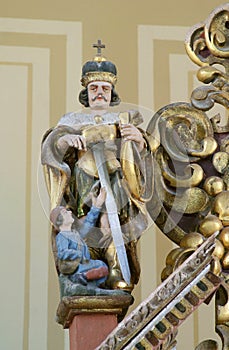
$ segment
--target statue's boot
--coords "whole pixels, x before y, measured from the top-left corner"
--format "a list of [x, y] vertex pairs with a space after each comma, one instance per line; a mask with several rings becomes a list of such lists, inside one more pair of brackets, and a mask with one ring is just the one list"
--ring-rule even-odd
[[109, 274], [106, 282], [106, 286], [110, 289], [119, 289], [124, 291], [131, 292], [133, 289], [133, 284], [128, 285], [123, 278], [118, 260], [117, 253], [113, 243], [111, 244], [110, 244], [106, 251], [105, 256], [109, 269]]

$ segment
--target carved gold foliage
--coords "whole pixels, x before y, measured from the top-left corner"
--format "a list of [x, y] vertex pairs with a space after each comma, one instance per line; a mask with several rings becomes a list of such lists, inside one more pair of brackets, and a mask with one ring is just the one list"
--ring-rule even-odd
[[158, 193], [162, 201], [170, 208], [179, 212], [187, 214], [193, 214], [205, 210], [207, 206], [209, 201], [208, 196], [205, 191], [197, 187], [189, 188], [184, 191], [180, 193], [176, 192], [172, 192], [163, 182], [163, 178], [162, 181], [157, 183], [158, 187], [157, 188]]
[[214, 155], [213, 160], [213, 164], [215, 168], [219, 173], [223, 174], [228, 170], [229, 166], [229, 153], [225, 152], [218, 152]]
[[222, 192], [216, 196], [213, 209], [218, 215], [219, 218], [224, 226], [229, 226], [229, 191], [224, 191]]
[[213, 107], [215, 102], [220, 104], [227, 108], [229, 107], [229, 94], [228, 75], [224, 74], [218, 69], [214, 67], [207, 67], [209, 66], [200, 68], [197, 74], [198, 79], [202, 82], [206, 84], [212, 83], [208, 86], [203, 86], [199, 87], [192, 92], [191, 99], [192, 103], [195, 107], [206, 111]]
[[202, 180], [204, 175], [203, 169], [197, 164], [188, 164], [184, 169], [184, 175], [179, 175], [172, 171], [170, 168], [168, 163], [169, 159], [168, 155], [164, 152], [163, 153], [162, 148], [159, 148], [156, 154], [156, 158], [161, 170], [163, 176], [166, 181], [168, 181], [169, 185], [173, 187], [180, 187], [185, 188], [197, 186]]
[[[228, 75], [229, 69], [229, 64], [228, 60], [229, 54], [229, 3], [219, 7], [212, 12], [207, 20], [203, 23], [198, 24], [191, 28], [186, 37], [185, 45], [187, 53], [193, 62], [201, 67], [197, 74], [198, 79], [205, 84], [210, 84], [207, 86], [201, 86], [194, 90], [191, 96], [191, 103], [197, 108], [205, 111], [211, 109], [216, 102], [228, 109], [229, 105], [229, 79]], [[218, 115], [213, 120], [213, 126], [215, 131], [224, 132], [229, 132], [229, 120], [227, 115], [226, 125], [219, 125], [222, 116]], [[222, 66], [222, 70], [215, 66], [212, 66], [215, 64]]]
[[227, 3], [213, 11], [205, 22], [197, 24], [191, 28], [187, 34], [185, 42], [186, 50], [188, 55], [194, 62], [200, 66], [210, 65], [214, 63], [220, 63], [228, 67], [228, 64], [226, 60], [229, 56], [229, 43], [228, 39], [229, 35], [229, 4]]
[[186, 103], [176, 103], [167, 106], [158, 111], [154, 120], [149, 124], [147, 132], [153, 136], [155, 129], [155, 125], [157, 125], [156, 131], [158, 136], [158, 129], [160, 137], [160, 145], [155, 153], [156, 167], [156, 174], [155, 179], [156, 189], [160, 204], [177, 211], [181, 213], [191, 214], [203, 211], [208, 207], [209, 198], [207, 193], [202, 189], [197, 187], [203, 179], [204, 175], [202, 167], [196, 162], [209, 156], [214, 153], [217, 147], [217, 143], [213, 136], [213, 129], [210, 121], [205, 113], [197, 109]]
[[[176, 103], [165, 106], [158, 111], [149, 125], [147, 130], [158, 142], [153, 144], [152, 150], [155, 156], [155, 178], [156, 204], [151, 206], [155, 215], [157, 207], [158, 213], [156, 222], [166, 236], [174, 242], [178, 243], [179, 247], [170, 252], [166, 260], [166, 266], [162, 273], [162, 280], [165, 281], [174, 271], [200, 245], [209, 237], [218, 231], [219, 235], [216, 240], [216, 247], [213, 253], [212, 271], [227, 280], [226, 274], [229, 268], [229, 148], [229, 6], [229, 2], [213, 10], [205, 22], [200, 23], [191, 28], [187, 35], [185, 42], [186, 50], [190, 59], [200, 67], [197, 73], [198, 80], [203, 84], [193, 91], [190, 98], [191, 103]], [[221, 337], [224, 350], [229, 348], [229, 320], [228, 297], [229, 293], [228, 282], [220, 291], [216, 300], [217, 318], [217, 331]], [[196, 350], [209, 349], [218, 349], [218, 343], [209, 339], [198, 345]], [[210, 118], [206, 112], [212, 109], [217, 103], [225, 108], [225, 113], [219, 113]], [[199, 297], [204, 295], [204, 290], [199, 290]], [[193, 223], [189, 220], [193, 217]]]
[[228, 3], [220, 7], [211, 13], [206, 22], [205, 29], [205, 36], [207, 45], [215, 56], [229, 58], [229, 43], [228, 39], [229, 35], [229, 5]]
[[[202, 111], [198, 110], [187, 103], [175, 103], [165, 107], [158, 111], [156, 117], [160, 120], [158, 121], [161, 140], [161, 144], [173, 160], [178, 161], [185, 162], [189, 161], [194, 162], [200, 158], [205, 157], [211, 154], [215, 151], [217, 145], [213, 137], [213, 128], [206, 114]], [[153, 133], [150, 122], [147, 130], [150, 134]]]
[[[194, 90], [191, 96], [191, 104], [185, 103], [175, 103], [161, 108], [150, 123], [147, 131], [156, 138], [161, 140], [157, 147], [157, 151], [153, 150], [157, 164], [156, 169], [156, 188], [159, 203], [161, 208], [156, 221], [165, 234], [165, 225], [160, 226], [160, 222], [165, 222], [164, 216], [169, 215], [169, 210], [189, 215], [200, 213], [199, 224], [206, 214], [214, 214], [212, 205], [214, 197], [225, 191], [229, 191], [229, 136], [225, 136], [229, 131], [229, 119], [228, 115], [229, 99], [229, 3], [214, 10], [205, 22], [196, 25], [188, 32], [185, 43], [188, 55], [193, 61], [201, 67], [197, 73], [198, 78], [204, 85]], [[226, 115], [217, 114], [211, 121], [205, 112], [213, 108], [216, 102], [226, 108]], [[205, 169], [202, 165], [207, 158], [207, 175]], [[216, 133], [225, 133], [223, 137], [216, 137]], [[176, 229], [172, 228], [173, 232], [170, 236], [176, 235]], [[194, 226], [194, 230], [198, 230], [198, 226]], [[182, 234], [178, 237], [182, 239]]]

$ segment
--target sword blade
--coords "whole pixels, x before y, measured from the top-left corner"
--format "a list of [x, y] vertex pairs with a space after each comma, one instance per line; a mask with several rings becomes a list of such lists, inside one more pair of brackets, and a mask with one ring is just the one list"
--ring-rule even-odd
[[104, 144], [100, 143], [93, 146], [93, 153], [100, 181], [102, 187], [105, 187], [107, 193], [106, 198], [105, 204], [108, 216], [110, 227], [112, 234], [113, 240], [116, 250], [118, 259], [120, 266], [121, 271], [124, 279], [127, 284], [130, 284], [130, 272], [128, 260], [127, 256], [122, 232], [118, 215], [117, 211], [117, 207], [111, 186], [110, 180], [107, 168], [105, 163], [104, 152]]

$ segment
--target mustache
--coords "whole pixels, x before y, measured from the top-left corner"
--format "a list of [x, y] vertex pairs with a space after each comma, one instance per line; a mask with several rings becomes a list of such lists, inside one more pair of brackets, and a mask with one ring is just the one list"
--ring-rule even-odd
[[92, 98], [93, 103], [97, 98], [103, 98], [105, 102], [107, 102], [107, 98], [101, 94], [96, 95], [94, 98]]

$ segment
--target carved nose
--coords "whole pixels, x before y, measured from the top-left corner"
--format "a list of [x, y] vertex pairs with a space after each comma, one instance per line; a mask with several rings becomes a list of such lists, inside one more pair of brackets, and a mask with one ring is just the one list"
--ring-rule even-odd
[[98, 86], [98, 91], [97, 89], [98, 93], [98, 94], [102, 94], [103, 90], [102, 87]]

